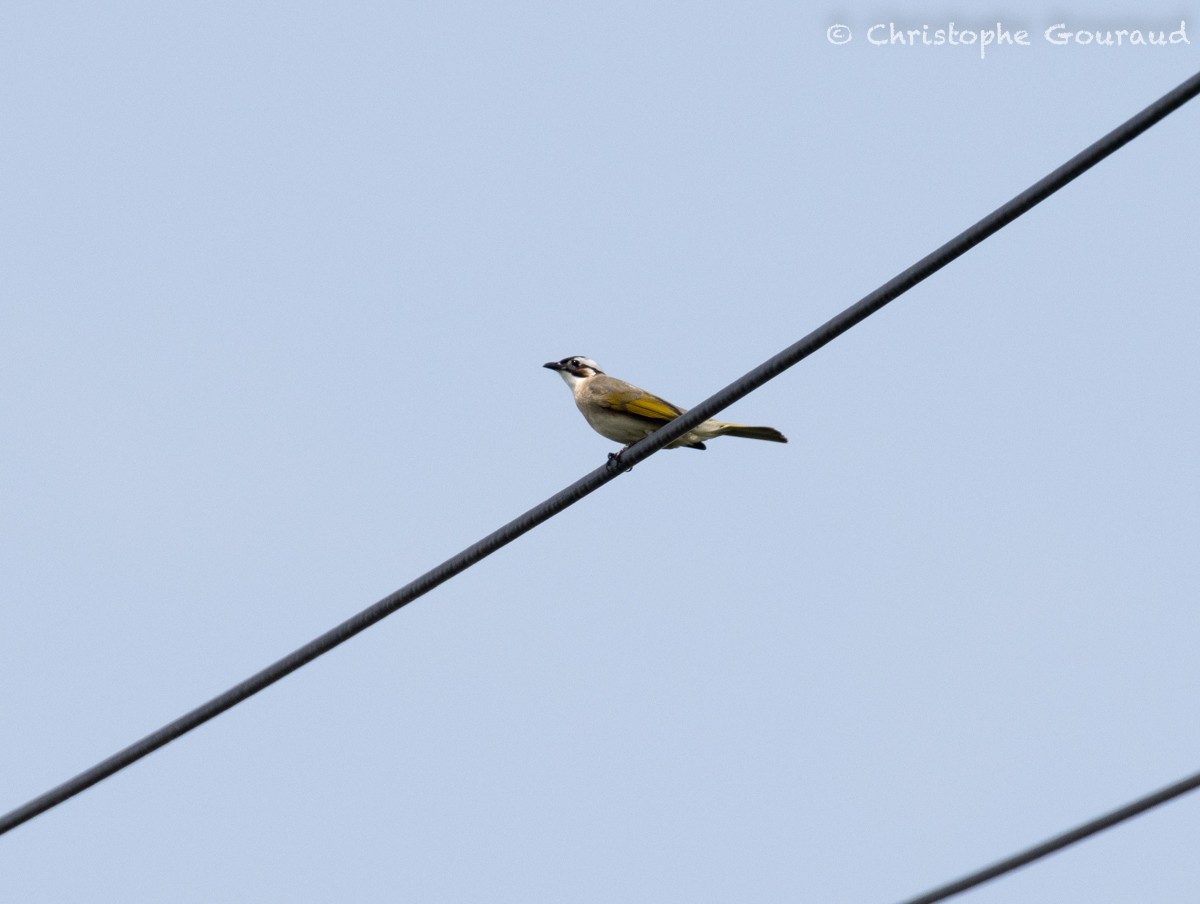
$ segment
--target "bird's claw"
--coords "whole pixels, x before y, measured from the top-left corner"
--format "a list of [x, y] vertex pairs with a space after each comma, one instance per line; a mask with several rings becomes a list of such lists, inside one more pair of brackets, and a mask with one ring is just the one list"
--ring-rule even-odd
[[[628, 446], [627, 446], [618, 452], [612, 453], [608, 453], [608, 467], [616, 469], [621, 469], [621, 456], [622, 454]], [[631, 466], [623, 468], [624, 472], [631, 472], [634, 468]]]

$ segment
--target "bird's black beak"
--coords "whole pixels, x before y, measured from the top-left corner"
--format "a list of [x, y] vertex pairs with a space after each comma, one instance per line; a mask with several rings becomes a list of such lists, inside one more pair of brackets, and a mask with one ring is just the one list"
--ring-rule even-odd
[[561, 371], [565, 369], [563, 365], [559, 362], [550, 362], [543, 365], [544, 368], [553, 369], [551, 370]]

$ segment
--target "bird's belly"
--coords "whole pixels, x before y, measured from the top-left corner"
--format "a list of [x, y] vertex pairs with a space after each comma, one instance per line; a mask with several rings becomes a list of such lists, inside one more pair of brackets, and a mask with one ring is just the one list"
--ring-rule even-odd
[[595, 430], [608, 439], [624, 444], [636, 442], [653, 432], [657, 425], [653, 426], [647, 424], [643, 419], [627, 414], [606, 409], [584, 411], [584, 416]]

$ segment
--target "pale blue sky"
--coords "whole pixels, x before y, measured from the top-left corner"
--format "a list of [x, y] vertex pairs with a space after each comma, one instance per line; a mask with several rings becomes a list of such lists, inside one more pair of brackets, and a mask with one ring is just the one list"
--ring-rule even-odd
[[[0, 533], [0, 810], [17, 806], [289, 652], [598, 465], [613, 446], [589, 430], [545, 361], [577, 353], [682, 405], [694, 404], [906, 267], [1199, 69], [1200, 11], [1161, 3], [928, 7], [623, 3], [77, 4], [12, 5], [0, 24], [0, 268]], [[706, 453], [666, 452], [318, 662], [108, 781], [0, 839], [0, 900], [25, 902], [612, 901], [897, 901], [1199, 769], [1200, 508], [1196, 154], [1200, 109], [1193, 103], [877, 316], [728, 411], [729, 418], [781, 428], [789, 446], [717, 439]], [[972, 902], [1186, 900], [1200, 887], [1200, 797], [1186, 799], [976, 892]], [[1026, 28], [1030, 47], [875, 47], [864, 40], [872, 23], [940, 26]], [[1057, 48], [1041, 38], [1047, 26], [1176, 29], [1185, 18], [1191, 45]], [[855, 39], [834, 47], [825, 31], [840, 22]]]

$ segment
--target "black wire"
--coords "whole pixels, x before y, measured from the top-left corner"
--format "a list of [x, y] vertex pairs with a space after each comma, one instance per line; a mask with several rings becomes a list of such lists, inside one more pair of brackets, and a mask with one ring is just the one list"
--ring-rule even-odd
[[975, 246], [1200, 93], [1199, 73], [1158, 100], [1044, 178], [804, 338], [623, 452], [620, 463], [608, 462], [402, 588], [209, 701], [67, 781], [0, 817], [0, 835], [79, 793], [257, 693], [406, 605], [576, 502], [734, 402], [786, 370]]
[[622, 464], [632, 466], [794, 365], [948, 264], [1063, 187], [1200, 93], [1200, 76], [1199, 72], [1101, 138], [1067, 162], [900, 274], [789, 347], [622, 453]]
[[1086, 838], [1200, 787], [1200, 772], [1066, 832], [1056, 836], [1017, 854], [918, 896], [901, 902], [901, 904], [934, 904], [1024, 866]]

